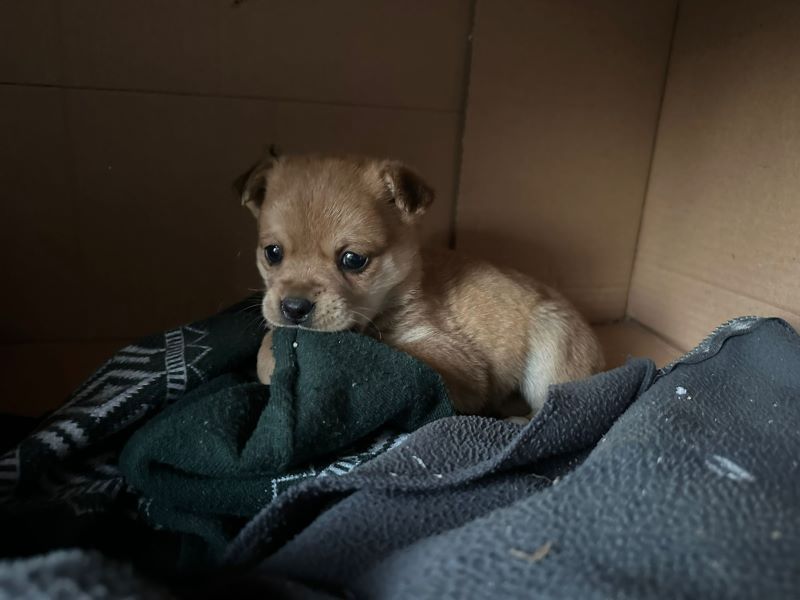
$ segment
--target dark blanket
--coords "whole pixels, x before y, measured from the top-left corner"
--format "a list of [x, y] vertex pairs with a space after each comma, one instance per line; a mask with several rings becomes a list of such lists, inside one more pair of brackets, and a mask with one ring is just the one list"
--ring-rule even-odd
[[649, 360], [635, 360], [618, 369], [581, 382], [553, 387], [544, 410], [525, 428], [501, 421], [471, 417], [443, 419], [421, 429], [400, 446], [341, 478], [313, 480], [294, 488], [255, 517], [228, 549], [229, 565], [256, 568], [256, 574], [293, 578], [334, 590], [346, 588], [360, 597], [423, 598], [792, 598], [800, 594], [800, 339], [783, 320], [743, 318], [725, 325], [677, 363], [657, 373]]
[[[318, 474], [313, 462], [329, 457], [321, 466], [332, 463], [331, 457], [366, 440], [373, 440], [378, 432], [412, 432], [428, 422], [454, 414], [441, 377], [421, 362], [371, 338], [349, 332], [323, 333], [281, 328], [272, 334], [276, 365], [269, 388], [245, 376], [221, 376], [170, 406], [132, 435], [120, 455], [119, 467], [129, 483], [145, 496], [144, 510], [150, 523], [164, 529], [195, 534], [209, 543], [208, 561], [212, 563], [243, 524], [277, 496], [279, 483], [292, 483]], [[386, 435], [364, 450], [365, 455], [377, 454], [392, 443], [394, 436]]]
[[[92, 547], [171, 576], [179, 563], [186, 566], [215, 557], [246, 519], [293, 485], [310, 478], [341, 475], [399, 442], [406, 431], [451, 411], [440, 377], [425, 365], [372, 339], [348, 333], [320, 334], [287, 332], [277, 335], [282, 363], [277, 375], [280, 383], [273, 394], [255, 380], [255, 361], [264, 331], [259, 325], [258, 298], [252, 298], [213, 317], [150, 337], [120, 350], [73, 394], [66, 404], [39, 424], [38, 429], [0, 457], [0, 557], [19, 557], [72, 546]], [[129, 436], [138, 431], [127, 455], [127, 481], [117, 463]]]
[[168, 571], [175, 564], [181, 541], [154, 529], [139, 517], [140, 496], [126, 482], [117, 467], [118, 454], [130, 434], [165, 407], [225, 373], [245, 373], [252, 371], [263, 333], [255, 308], [258, 300], [252, 298], [213, 317], [141, 339], [119, 351], [75, 391], [63, 406], [42, 421], [36, 430], [0, 458], [0, 557], [14, 558], [75, 546], [98, 548], [111, 556], [148, 563]]

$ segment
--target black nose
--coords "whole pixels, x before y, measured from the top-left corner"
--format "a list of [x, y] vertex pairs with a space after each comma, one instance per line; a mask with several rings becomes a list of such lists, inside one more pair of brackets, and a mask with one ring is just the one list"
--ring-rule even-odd
[[282, 300], [281, 305], [281, 310], [285, 318], [289, 321], [295, 324], [299, 324], [307, 319], [314, 308], [315, 304], [305, 298], [287, 297]]

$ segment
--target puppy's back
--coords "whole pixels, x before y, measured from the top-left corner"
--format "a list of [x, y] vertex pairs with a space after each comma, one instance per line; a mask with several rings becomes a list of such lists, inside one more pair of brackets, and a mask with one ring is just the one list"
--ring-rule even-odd
[[501, 401], [516, 390], [521, 392], [533, 412], [540, 410], [549, 385], [586, 377], [600, 370], [603, 365], [602, 352], [592, 331], [574, 307], [556, 291], [516, 271], [496, 267], [488, 263], [466, 257], [454, 251], [424, 251], [423, 262], [424, 267], [423, 291], [438, 327], [455, 334], [465, 340], [465, 351], [470, 347], [478, 348], [490, 366], [492, 388], [492, 397]]

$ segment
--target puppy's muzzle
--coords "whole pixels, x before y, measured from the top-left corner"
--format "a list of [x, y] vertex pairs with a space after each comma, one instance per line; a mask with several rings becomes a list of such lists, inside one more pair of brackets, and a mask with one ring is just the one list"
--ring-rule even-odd
[[292, 324], [299, 324], [305, 322], [311, 315], [315, 307], [314, 303], [307, 299], [294, 297], [287, 297], [282, 300], [280, 305], [282, 314], [287, 321]]

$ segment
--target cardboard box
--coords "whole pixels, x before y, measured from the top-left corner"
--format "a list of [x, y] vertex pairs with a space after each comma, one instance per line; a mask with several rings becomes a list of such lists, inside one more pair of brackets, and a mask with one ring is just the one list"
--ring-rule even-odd
[[0, 262], [6, 287], [0, 299], [0, 410], [35, 415], [58, 405], [100, 361], [129, 340], [213, 313], [259, 285], [253, 262], [254, 224], [229, 191], [231, 182], [271, 142], [291, 151], [350, 152], [397, 157], [415, 165], [439, 191], [423, 232], [428, 245], [448, 245], [517, 268], [558, 286], [596, 324], [610, 367], [622, 363], [629, 354], [649, 356], [661, 365], [689, 349], [722, 321], [744, 314], [777, 315], [800, 328], [800, 37], [800, 4], [787, 1], [634, 0], [596, 2], [539, 0], [353, 1], [323, 6], [316, 2], [152, 2], [76, 3], [63, 0], [0, 4], [0, 120], [6, 135], [0, 137], [0, 217], [5, 224]]

